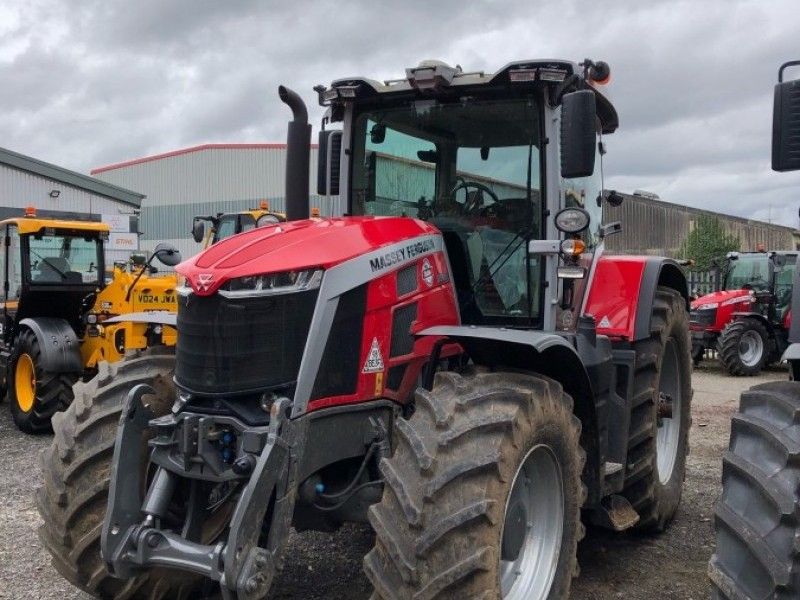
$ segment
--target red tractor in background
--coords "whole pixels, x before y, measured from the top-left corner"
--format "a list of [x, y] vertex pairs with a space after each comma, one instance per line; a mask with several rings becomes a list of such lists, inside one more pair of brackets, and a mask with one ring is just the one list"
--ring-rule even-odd
[[702, 359], [707, 348], [716, 350], [722, 364], [731, 375], [755, 375], [771, 363], [778, 361], [786, 348], [791, 315], [792, 284], [797, 252], [785, 251], [729, 253], [726, 259], [722, 289], [695, 299], [691, 302], [690, 325], [692, 333], [692, 356], [696, 366]]
[[495, 72], [466, 72], [437, 61], [425, 61], [397, 80], [341, 79], [316, 89], [326, 112], [320, 137], [318, 191], [344, 204], [346, 217], [309, 218], [309, 141], [307, 110], [299, 95], [281, 86], [279, 94], [295, 113], [288, 132], [286, 192], [287, 220], [229, 237], [181, 264], [176, 355], [149, 354], [110, 367], [79, 392], [69, 411], [55, 423], [55, 443], [44, 455], [44, 485], [38, 493], [42, 538], [60, 572], [90, 594], [109, 598], [193, 598], [214, 593], [241, 600], [264, 599], [280, 566], [289, 528], [331, 530], [350, 520], [371, 523], [376, 543], [363, 562], [376, 599], [566, 599], [576, 570], [576, 547], [585, 530], [581, 519], [616, 530], [662, 531], [679, 506], [684, 478], [692, 395], [687, 282], [678, 264], [668, 258], [603, 256], [603, 238], [620, 228], [603, 222], [602, 153], [602, 137], [617, 130], [618, 116], [607, 96], [608, 64], [544, 59], [515, 61]]

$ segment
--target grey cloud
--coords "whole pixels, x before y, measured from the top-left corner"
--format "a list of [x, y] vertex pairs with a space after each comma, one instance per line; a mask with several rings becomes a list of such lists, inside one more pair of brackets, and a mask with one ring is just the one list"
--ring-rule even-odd
[[342, 76], [361, 75], [378, 79], [402, 76], [404, 68], [426, 58], [440, 58], [467, 68], [493, 70], [514, 59], [546, 56], [602, 58], [612, 64], [612, 95], [620, 112], [621, 130], [610, 138], [606, 169], [609, 185], [629, 190], [643, 186], [678, 202], [716, 207], [743, 215], [762, 215], [767, 201], [767, 215], [794, 225], [797, 178], [769, 171], [769, 134], [772, 86], [779, 63], [797, 57], [793, 2], [713, 1], [706, 2], [656, 1], [534, 3], [520, 0], [502, 2], [424, 1], [352, 3], [328, 1], [170, 0], [60, 2], [56, 0], [35, 0], [15, 8], [16, 18], [6, 31], [0, 24], [0, 132], [5, 146], [79, 170], [198, 143], [232, 141], [280, 141], [285, 134], [286, 108], [276, 99], [277, 84], [287, 84], [305, 96], [315, 121], [322, 115], [310, 87]]

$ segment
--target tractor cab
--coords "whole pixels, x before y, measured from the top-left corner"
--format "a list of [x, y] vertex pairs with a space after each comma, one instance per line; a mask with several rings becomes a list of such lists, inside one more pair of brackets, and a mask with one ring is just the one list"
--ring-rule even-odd
[[[219, 213], [215, 215], [195, 216], [193, 222], [192, 235], [195, 242], [202, 243], [204, 248], [230, 236], [247, 231], [266, 225], [271, 225], [286, 221], [285, 215], [281, 213], [270, 211], [268, 202], [262, 201], [258, 208], [251, 208], [245, 211], [230, 213]], [[205, 225], [207, 221], [210, 225], [207, 232]]]
[[34, 210], [28, 209], [25, 217], [7, 219], [0, 222], [5, 243], [0, 259], [2, 266], [0, 270], [4, 282], [2, 332], [4, 341], [8, 342], [13, 336], [17, 323], [25, 318], [45, 316], [67, 320], [76, 330], [80, 328], [79, 319], [85, 299], [104, 286], [104, 262], [103, 241], [108, 238], [109, 226], [98, 222], [68, 221], [36, 218]]
[[[464, 72], [437, 61], [426, 61], [407, 71], [407, 79], [382, 82], [363, 79], [337, 80], [328, 88], [318, 88], [320, 103], [330, 108], [324, 121], [342, 123], [342, 131], [324, 130], [320, 133], [319, 194], [343, 192], [351, 215], [410, 217], [431, 223], [443, 234], [463, 323], [550, 329], [574, 329], [586, 286], [584, 281], [600, 241], [603, 197], [601, 173], [602, 135], [617, 129], [617, 115], [601, 87], [609, 71], [606, 64], [537, 61], [513, 62], [494, 74]], [[549, 302], [542, 291], [547, 287], [561, 296], [559, 302]], [[551, 143], [562, 135], [560, 161]], [[561, 112], [561, 131], [556, 130], [556, 105]]]

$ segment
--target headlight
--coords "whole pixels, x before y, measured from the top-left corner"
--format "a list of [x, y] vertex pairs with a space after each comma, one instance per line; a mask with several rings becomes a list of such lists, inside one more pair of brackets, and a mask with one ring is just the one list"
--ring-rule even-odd
[[219, 293], [225, 296], [236, 296], [275, 295], [313, 290], [319, 288], [323, 273], [323, 269], [307, 269], [309, 270], [289, 271], [249, 276], [232, 279], [221, 286]]
[[192, 290], [187, 279], [184, 275], [177, 274], [176, 291], [179, 295], [185, 296], [191, 294]]
[[557, 229], [565, 233], [571, 234], [578, 233], [586, 229], [589, 225], [590, 217], [588, 212], [583, 209], [576, 207], [562, 209], [555, 216], [554, 222]]
[[702, 304], [696, 307], [696, 310], [704, 310], [717, 309], [719, 305], [719, 303], [715, 302], [711, 303], [708, 303]]

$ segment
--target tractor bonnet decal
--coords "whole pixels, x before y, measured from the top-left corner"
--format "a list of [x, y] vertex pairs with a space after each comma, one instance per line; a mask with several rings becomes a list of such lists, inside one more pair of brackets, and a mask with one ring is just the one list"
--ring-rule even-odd
[[422, 278], [426, 285], [430, 288], [433, 284], [433, 270], [430, 261], [426, 257], [422, 262]]
[[213, 274], [209, 273], [201, 273], [197, 275], [196, 282], [198, 291], [206, 291], [210, 288], [213, 278]]
[[384, 369], [384, 363], [377, 338], [373, 338], [371, 346], [363, 368], [362, 373], [382, 372]]

